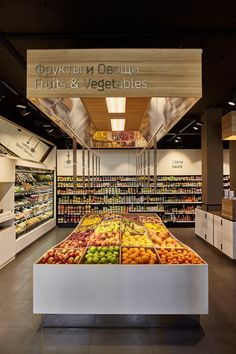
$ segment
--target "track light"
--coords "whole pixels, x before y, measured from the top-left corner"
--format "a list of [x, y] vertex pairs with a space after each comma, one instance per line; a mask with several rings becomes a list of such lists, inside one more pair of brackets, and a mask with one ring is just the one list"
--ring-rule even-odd
[[47, 134], [48, 132], [49, 134], [53, 132], [54, 130], [54, 128], [48, 128], [47, 130]]
[[177, 143], [181, 142], [179, 140], [179, 139], [176, 138], [174, 141]]
[[25, 117], [31, 113], [30, 111], [26, 111], [24, 108], [21, 112], [21, 114], [24, 118]]
[[203, 122], [199, 121], [198, 120], [195, 124], [198, 126], [202, 126], [203, 124]]
[[197, 131], [200, 129], [196, 126], [193, 126], [193, 129]]

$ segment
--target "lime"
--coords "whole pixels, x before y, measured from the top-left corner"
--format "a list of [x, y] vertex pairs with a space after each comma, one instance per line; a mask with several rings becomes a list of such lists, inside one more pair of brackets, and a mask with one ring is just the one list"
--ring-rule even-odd
[[92, 264], [93, 262], [93, 258], [92, 257], [88, 257], [87, 262], [88, 264]]
[[97, 250], [95, 246], [93, 246], [89, 249], [90, 253], [95, 253], [96, 249]]
[[94, 264], [98, 264], [99, 262], [99, 258], [95, 256], [94, 258], [93, 256], [93, 262]]
[[107, 259], [104, 257], [103, 257], [100, 259], [100, 263], [103, 264], [107, 263]]

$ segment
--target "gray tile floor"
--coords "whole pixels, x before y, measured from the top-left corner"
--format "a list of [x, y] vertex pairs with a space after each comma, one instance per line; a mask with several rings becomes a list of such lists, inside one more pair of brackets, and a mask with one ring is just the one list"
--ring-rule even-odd
[[236, 265], [207, 245], [201, 240], [194, 236], [194, 230], [187, 229], [172, 229], [173, 233], [181, 240], [196, 250], [209, 263], [210, 309], [209, 315], [201, 317], [201, 329], [180, 329], [154, 328], [150, 329], [134, 328], [124, 329], [80, 328], [44, 328], [40, 327], [42, 316], [32, 314], [32, 265], [48, 248], [62, 240], [68, 233], [69, 229], [55, 229], [29, 247], [16, 257], [14, 261], [0, 271], [0, 354], [46, 354], [50, 353], [63, 354], [83, 353], [100, 354], [130, 354], [134, 353], [139, 354], [179, 354], [194, 354], [198, 353], [205, 354], [211, 353], [218, 354], [236, 354]]

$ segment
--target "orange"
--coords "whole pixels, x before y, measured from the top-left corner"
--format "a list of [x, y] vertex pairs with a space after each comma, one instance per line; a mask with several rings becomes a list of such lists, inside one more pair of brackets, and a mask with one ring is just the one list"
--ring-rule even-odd
[[133, 261], [136, 257], [136, 254], [132, 254], [131, 256], [130, 254], [130, 257]]
[[123, 247], [122, 250], [123, 253], [125, 253], [129, 250], [125, 247]]
[[144, 255], [143, 257], [142, 255], [142, 259], [145, 264], [147, 264], [149, 261], [149, 256], [148, 255]]
[[136, 264], [136, 262], [135, 261], [131, 261], [130, 264]]
[[141, 257], [137, 257], [136, 260], [137, 263], [142, 264], [143, 262], [143, 261]]

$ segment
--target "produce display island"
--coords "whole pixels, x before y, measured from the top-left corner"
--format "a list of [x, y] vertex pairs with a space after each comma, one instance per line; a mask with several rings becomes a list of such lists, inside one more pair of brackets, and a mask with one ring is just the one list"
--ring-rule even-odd
[[198, 254], [175, 238], [166, 228], [159, 217], [155, 214], [87, 214], [81, 221], [74, 231], [63, 241], [44, 254], [34, 265], [34, 295], [33, 299], [34, 313], [49, 314], [107, 314], [120, 315], [124, 314], [143, 315], [199, 315], [208, 313], [208, 266]]

